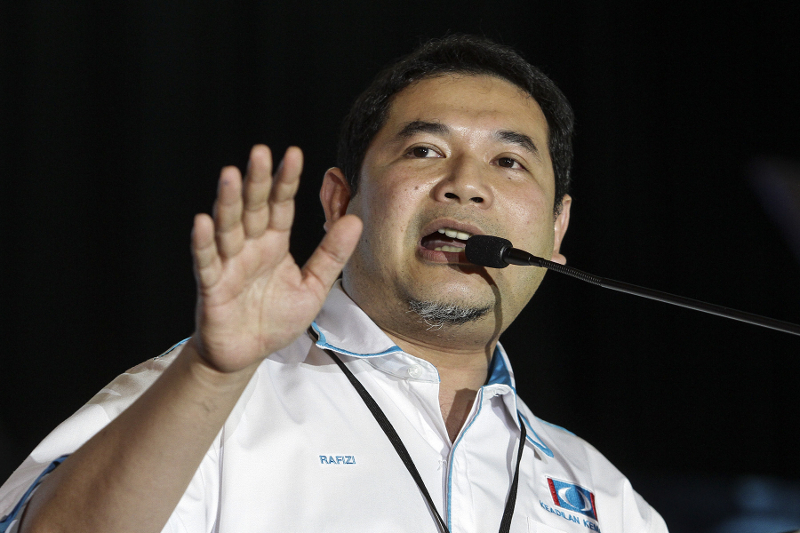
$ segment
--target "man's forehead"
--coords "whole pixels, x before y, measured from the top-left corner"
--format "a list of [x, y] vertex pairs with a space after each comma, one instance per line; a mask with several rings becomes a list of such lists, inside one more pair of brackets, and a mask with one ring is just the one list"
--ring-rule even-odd
[[[386, 119], [379, 134], [384, 133], [405, 137], [421, 132], [436, 133], [434, 124], [446, 122], [446, 118], [456, 113], [489, 116], [502, 121], [492, 130], [498, 132], [505, 131], [513, 134], [503, 136], [503, 140], [513, 139], [515, 131], [529, 136], [543, 133], [546, 141], [548, 134], [548, 123], [537, 101], [522, 88], [502, 78], [488, 75], [447, 74], [427, 78], [417, 81], [395, 94], [389, 104]], [[445, 132], [443, 127], [438, 133]]]

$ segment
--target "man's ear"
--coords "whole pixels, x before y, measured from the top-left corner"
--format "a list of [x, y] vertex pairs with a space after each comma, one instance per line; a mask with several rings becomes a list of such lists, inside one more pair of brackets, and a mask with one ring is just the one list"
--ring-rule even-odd
[[336, 167], [328, 169], [324, 176], [320, 192], [320, 200], [322, 204], [326, 220], [323, 228], [327, 231], [330, 225], [346, 214], [347, 209], [351, 197], [349, 184], [342, 171]]
[[568, 227], [570, 216], [570, 211], [572, 199], [569, 195], [564, 195], [562, 202], [561, 209], [554, 222], [554, 246], [551, 261], [561, 264], [566, 264], [566, 257], [560, 253], [560, 247]]

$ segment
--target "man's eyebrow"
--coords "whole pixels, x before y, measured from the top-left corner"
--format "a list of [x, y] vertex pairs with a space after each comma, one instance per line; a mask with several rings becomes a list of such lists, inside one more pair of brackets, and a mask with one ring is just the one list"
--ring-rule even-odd
[[500, 130], [495, 133], [495, 137], [504, 142], [517, 145], [525, 149], [537, 157], [541, 156], [538, 149], [531, 138], [527, 135], [518, 132], [507, 130]]
[[406, 124], [399, 132], [398, 136], [402, 138], [407, 138], [419, 133], [428, 133], [442, 136], [450, 134], [450, 130], [446, 125], [435, 122], [429, 122], [420, 120], [416, 120]]

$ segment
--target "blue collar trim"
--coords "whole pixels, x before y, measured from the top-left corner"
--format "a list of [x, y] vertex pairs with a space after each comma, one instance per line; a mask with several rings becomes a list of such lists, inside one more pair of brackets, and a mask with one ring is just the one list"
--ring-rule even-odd
[[[554, 456], [552, 451], [541, 439], [535, 431], [528, 420], [523, 414], [518, 411], [519, 415], [530, 431], [526, 436], [527, 440], [542, 452], [549, 457], [553, 458]], [[531, 435], [532, 432], [533, 438]]]
[[489, 377], [485, 385], [491, 385], [500, 384], [507, 385], [513, 389], [514, 389], [512, 382], [510, 373], [498, 346], [496, 345], [490, 365]]
[[322, 349], [329, 349], [345, 355], [357, 357], [375, 357], [382, 356], [403, 351], [399, 347], [395, 345], [385, 351], [377, 353], [355, 353], [332, 345], [328, 343], [325, 336], [315, 321], [311, 323], [312, 330], [314, 330], [318, 338], [315, 344]]

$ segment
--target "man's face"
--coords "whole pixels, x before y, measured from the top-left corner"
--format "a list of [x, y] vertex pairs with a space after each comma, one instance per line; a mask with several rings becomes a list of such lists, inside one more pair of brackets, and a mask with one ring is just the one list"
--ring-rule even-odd
[[449, 304], [470, 308], [491, 307], [485, 326], [498, 335], [514, 319], [534, 293], [544, 274], [544, 269], [529, 267], [486, 269], [469, 264], [463, 254], [464, 238], [471, 234], [491, 234], [509, 239], [516, 246], [539, 256], [564, 262], [557, 250], [568, 220], [569, 200], [559, 216], [554, 219], [554, 178], [548, 145], [547, 121], [535, 100], [510, 82], [488, 76], [450, 75], [420, 80], [394, 97], [387, 120], [370, 145], [363, 163], [358, 191], [346, 210], [364, 220], [364, 233], [344, 272], [344, 289], [385, 330], [389, 321], [404, 321], [411, 300]]

